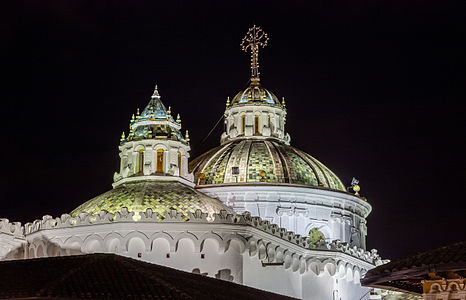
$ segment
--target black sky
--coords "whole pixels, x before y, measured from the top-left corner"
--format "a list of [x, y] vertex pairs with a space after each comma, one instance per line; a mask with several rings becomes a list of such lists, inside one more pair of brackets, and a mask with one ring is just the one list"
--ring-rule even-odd
[[365, 1], [267, 1], [263, 3], [247, 1], [220, 1], [209, 3], [174, 1], [20, 1], [2, 2], [0, 12], [2, 55], [2, 158], [0, 216], [15, 221], [28, 222], [47, 214], [57, 216], [70, 211], [83, 202], [111, 188], [113, 173], [119, 167], [118, 146], [121, 131], [126, 130], [132, 113], [146, 105], [157, 82], [164, 103], [182, 116], [183, 128], [189, 129], [192, 140], [192, 158], [219, 144], [221, 128], [217, 128], [204, 144], [200, 143], [223, 113], [226, 96], [233, 96], [246, 85], [249, 78], [249, 56], [238, 47], [242, 37], [252, 24], [260, 25], [271, 37], [269, 46], [260, 53], [262, 84], [280, 97], [285, 96], [288, 110], [287, 129], [292, 138], [292, 145], [309, 153], [323, 162], [348, 185], [354, 175], [373, 208], [368, 220], [368, 248], [377, 248], [384, 258], [396, 258], [417, 251], [465, 239], [465, 135], [466, 9], [464, 1]]

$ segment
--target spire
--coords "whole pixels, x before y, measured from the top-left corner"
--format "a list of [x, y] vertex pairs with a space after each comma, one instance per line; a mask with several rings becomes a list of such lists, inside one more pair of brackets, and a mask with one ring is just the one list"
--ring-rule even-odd
[[158, 92], [158, 87], [156, 84], [155, 87], [153, 94], [151, 98], [160, 98], [160, 96]]
[[262, 47], [262, 48], [266, 47], [269, 39], [267, 34], [258, 26], [254, 25], [253, 27], [249, 29], [245, 36], [244, 36], [240, 45], [243, 51], [247, 52], [250, 51], [251, 53], [251, 78], [253, 82], [259, 81], [259, 64], [258, 60], [259, 52], [259, 48]]

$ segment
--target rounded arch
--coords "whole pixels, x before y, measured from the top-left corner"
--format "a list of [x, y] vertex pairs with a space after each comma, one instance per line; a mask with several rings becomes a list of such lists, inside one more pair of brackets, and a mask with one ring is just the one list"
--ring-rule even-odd
[[461, 290], [460, 286], [459, 285], [457, 282], [452, 282], [448, 285], [447, 290], [448, 291], [457, 291]]
[[287, 269], [291, 267], [292, 263], [293, 260], [291, 255], [288, 253], [286, 253], [284, 259], [284, 268]]
[[298, 270], [300, 265], [299, 266], [300, 261], [298, 256], [295, 254], [293, 254], [292, 257], [292, 265], [291, 263], [292, 271], [294, 272]]
[[28, 258], [35, 258], [35, 248], [32, 244], [29, 246], [28, 253]]
[[322, 263], [317, 259], [316, 258], [312, 258], [307, 260], [307, 267], [309, 271], [311, 271], [317, 276], [321, 275], [321, 273], [323, 269]]
[[144, 244], [144, 249], [146, 252], [150, 251], [150, 247], [149, 238], [143, 233], [138, 231], [134, 231], [129, 233], [123, 238], [124, 251], [128, 251], [128, 249], [129, 241], [133, 238], [138, 238], [142, 240]]
[[65, 240], [64, 245], [64, 246], [68, 248], [69, 247], [74, 244], [74, 245], [79, 244], [81, 249], [82, 243], [83, 245], [83, 241], [80, 237], [74, 236], [72, 236]]
[[346, 270], [346, 279], [348, 282], [353, 281], [353, 268], [352, 270], [351, 266], [348, 266]]
[[116, 232], [111, 232], [104, 237], [104, 240], [105, 250], [111, 253], [119, 253], [122, 247], [123, 236]]
[[142, 144], [139, 144], [135, 146], [134, 151], [134, 152], [138, 152], [142, 150], [142, 151], [146, 151], [146, 147]]
[[204, 244], [207, 239], [211, 239], [215, 241], [216, 241], [217, 247], [217, 251], [220, 252], [225, 250], [225, 244], [223, 239], [222, 238], [222, 237], [215, 233], [212, 232], [206, 233], [199, 238], [200, 243], [200, 247], [199, 249], [201, 253], [204, 249]]
[[255, 256], [258, 252], [258, 248], [257, 241], [254, 239], [250, 239], [247, 244], [249, 245], [249, 254], [251, 257]]
[[443, 291], [443, 290], [440, 284], [438, 283], [433, 283], [430, 288], [429, 293], [438, 293], [442, 291]]
[[83, 242], [82, 245], [82, 249], [86, 252], [100, 252], [104, 251], [104, 241], [102, 237], [98, 235], [94, 234], [91, 235], [86, 237]]
[[225, 250], [225, 252], [229, 250], [231, 245], [232, 240], [233, 241], [237, 241], [239, 246], [240, 246], [240, 254], [243, 254], [245, 250], [249, 248], [250, 244], [247, 240], [247, 239], [240, 235], [234, 234], [230, 234], [226, 236], [224, 236]]
[[156, 151], [161, 149], [165, 151], [169, 151], [169, 148], [164, 144], [160, 142], [156, 142], [152, 148], [155, 152], [156, 152]]
[[340, 261], [337, 263], [336, 272], [337, 279], [341, 279], [345, 277], [346, 273], [347, 264], [345, 262], [341, 261]]
[[149, 239], [151, 242], [151, 251], [154, 251], [155, 249], [153, 246], [155, 241], [158, 239], [162, 239], [167, 241], [169, 245], [171, 253], [175, 251], [175, 247], [174, 238], [169, 234], [165, 232], [156, 232], [149, 237]]
[[178, 251], [178, 248], [180, 240], [185, 239], [189, 240], [193, 243], [195, 252], [200, 252], [200, 244], [198, 238], [193, 234], [189, 232], [183, 232], [179, 234], [174, 238], [175, 250], [176, 251]]
[[337, 269], [336, 262], [332, 259], [327, 259], [322, 263], [324, 267], [324, 269], [329, 276], [333, 277], [336, 273]]
[[39, 258], [41, 257], [45, 257], [45, 250], [44, 246], [45, 247], [43, 243], [39, 243], [41, 244], [37, 245], [36, 250], [35, 257]]
[[276, 250], [275, 249], [279, 246], [274, 245], [271, 243], [270, 242], [267, 246], [267, 258], [268, 262], [273, 262], [275, 259]]
[[265, 242], [260, 241], [258, 244], [258, 250], [257, 248], [258, 256], [260, 260], [265, 258], [267, 253], [267, 249], [265, 244], [263, 243]]

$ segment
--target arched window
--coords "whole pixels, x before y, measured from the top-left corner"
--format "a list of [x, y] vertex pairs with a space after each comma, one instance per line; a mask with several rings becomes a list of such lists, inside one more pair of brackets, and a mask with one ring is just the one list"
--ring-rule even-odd
[[178, 152], [178, 164], [179, 172], [179, 176], [181, 176], [182, 172], [182, 157], [180, 152]]
[[255, 130], [255, 134], [259, 134], [259, 116], [257, 115], [255, 115], [254, 124]]
[[144, 150], [142, 149], [140, 149], [138, 155], [138, 173], [143, 173], [144, 161]]
[[241, 119], [241, 133], [244, 134], [245, 130], [246, 117], [244, 114]]
[[156, 161], [156, 172], [159, 173], [163, 173], [164, 171], [164, 166], [163, 168], [164, 162], [164, 151], [163, 149], [159, 149], [157, 150]]
[[271, 130], [271, 117], [272, 116], [268, 115], [268, 126]]

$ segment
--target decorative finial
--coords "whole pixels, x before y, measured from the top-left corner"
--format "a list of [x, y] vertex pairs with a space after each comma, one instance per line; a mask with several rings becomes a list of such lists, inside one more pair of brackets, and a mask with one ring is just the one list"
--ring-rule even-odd
[[137, 109], [136, 115], [138, 118], [140, 114], [139, 109], [138, 107]]
[[171, 114], [171, 106], [169, 106], [167, 113], [168, 116], [172, 115]]
[[136, 115], [132, 114], [131, 122], [134, 122], [135, 120], [135, 116]]
[[269, 39], [267, 34], [258, 26], [254, 25], [253, 27], [249, 29], [245, 36], [244, 36], [240, 45], [246, 53], [249, 49], [251, 53], [251, 77], [257, 79], [259, 78], [259, 61], [258, 63], [259, 48], [262, 47], [262, 48], [266, 47]]
[[357, 184], [359, 184], [359, 180], [358, 180], [354, 177], [353, 176], [351, 183], [352, 188], [355, 193], [356, 196], [359, 196], [360, 186]]
[[285, 99], [286, 98], [282, 97], [282, 106], [285, 107], [286, 107]]
[[158, 87], [156, 84], [154, 90], [152, 97], [153, 98], [160, 98], [160, 96], [158, 92]]
[[180, 115], [178, 112], [176, 121], [181, 127], [181, 120]]
[[226, 103], [226, 107], [229, 107], [230, 105], [230, 100], [228, 95]]
[[125, 139], [125, 135], [124, 130], [121, 136], [120, 142], [123, 142]]
[[189, 133], [187, 129], [186, 131], [185, 138], [186, 142], [190, 143], [189, 142], [190, 140], [189, 136]]

